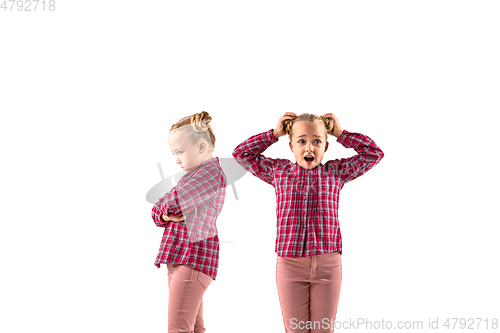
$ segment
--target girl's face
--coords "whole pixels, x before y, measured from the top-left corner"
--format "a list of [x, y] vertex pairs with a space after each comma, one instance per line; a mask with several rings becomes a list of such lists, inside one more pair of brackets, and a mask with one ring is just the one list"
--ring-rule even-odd
[[205, 154], [201, 154], [200, 150], [206, 151], [207, 147], [205, 143], [201, 142], [198, 144], [193, 144], [188, 140], [184, 139], [183, 133], [175, 130], [169, 133], [168, 143], [171, 151], [174, 156], [176, 164], [179, 164], [182, 169], [188, 173], [194, 172], [200, 165], [204, 160]]
[[329, 143], [326, 140], [326, 129], [324, 123], [317, 121], [313, 122], [299, 121], [293, 125], [292, 135], [292, 139], [289, 143], [290, 148], [294, 154], [297, 162], [303, 169], [313, 169], [318, 166], [322, 159], [325, 151], [327, 151]]

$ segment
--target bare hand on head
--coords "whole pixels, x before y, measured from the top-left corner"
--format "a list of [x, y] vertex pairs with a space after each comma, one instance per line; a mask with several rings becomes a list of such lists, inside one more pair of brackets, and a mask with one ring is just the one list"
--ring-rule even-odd
[[293, 119], [298, 116], [295, 113], [291, 112], [287, 112], [283, 114], [283, 115], [279, 120], [277, 125], [274, 131], [273, 132], [273, 136], [274, 134], [275, 138], [278, 138], [286, 134], [285, 130], [284, 132], [283, 121], [286, 119]]
[[338, 138], [342, 133], [343, 131], [338, 120], [335, 115], [334, 115], [331, 113], [327, 113], [323, 115], [322, 116], [322, 117], [335, 119], [334, 120], [334, 127], [332, 131], [333, 132], [327, 133], [334, 136]]
[[166, 221], [171, 222], [179, 222], [184, 221], [186, 217], [185, 215], [177, 216], [170, 216], [170, 217], [164, 214], [162, 214], [162, 218]]

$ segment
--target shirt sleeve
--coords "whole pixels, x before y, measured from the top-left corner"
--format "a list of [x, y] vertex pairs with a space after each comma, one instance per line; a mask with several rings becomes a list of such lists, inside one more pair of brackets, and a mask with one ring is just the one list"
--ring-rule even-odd
[[160, 207], [161, 202], [165, 199], [164, 198], [160, 198], [160, 199], [153, 207], [151, 215], [153, 220], [158, 227], [166, 227], [170, 222], [165, 221], [161, 218]]
[[185, 215], [217, 194], [217, 190], [221, 185], [223, 180], [223, 176], [217, 168], [213, 166], [207, 166], [194, 171], [193, 174], [180, 185], [175, 186], [170, 192], [165, 195], [163, 199], [159, 202], [158, 211], [159, 217], [163, 214], [170, 216], [178, 216]]
[[278, 141], [278, 139], [274, 137], [272, 129], [253, 136], [237, 146], [232, 153], [233, 156], [240, 165], [255, 176], [264, 181], [272, 185], [273, 185], [272, 181], [274, 172], [281, 159], [268, 158], [261, 154], [263, 152], [272, 144]]
[[353, 148], [358, 154], [351, 157], [332, 160], [329, 161], [325, 164], [333, 168], [334, 172], [339, 175], [343, 183], [346, 183], [360, 176], [377, 164], [383, 158], [384, 154], [382, 150], [378, 147], [372, 139], [365, 135], [359, 133], [355, 133], [344, 130], [341, 135], [337, 138], [337, 142], [341, 143], [345, 148]]

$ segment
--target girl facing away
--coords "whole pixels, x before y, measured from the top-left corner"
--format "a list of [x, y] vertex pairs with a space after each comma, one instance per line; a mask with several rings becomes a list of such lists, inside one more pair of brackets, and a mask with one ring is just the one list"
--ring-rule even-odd
[[177, 164], [187, 172], [173, 189], [157, 202], [152, 209], [152, 219], [158, 227], [164, 228], [162, 240], [155, 264], [159, 269], [161, 264], [166, 264], [168, 269], [168, 286], [169, 290], [168, 309], [168, 333], [193, 332], [198, 333], [205, 332], [203, 317], [203, 303], [202, 298], [205, 291], [217, 275], [219, 255], [219, 240], [216, 225], [216, 221], [224, 203], [225, 197], [226, 178], [221, 167], [219, 158], [211, 156], [215, 145], [215, 136], [209, 124], [211, 118], [206, 111], [183, 118], [173, 125], [169, 133], [168, 144]]
[[[342, 243], [338, 217], [338, 203], [339, 193], [344, 184], [360, 176], [377, 164], [384, 156], [382, 150], [366, 135], [342, 130], [336, 117], [330, 113], [320, 116], [305, 113], [298, 116], [292, 112], [286, 112], [279, 120], [276, 128], [253, 136], [237, 146], [233, 152], [233, 157], [247, 170], [260, 179], [274, 186], [276, 195], [277, 231], [275, 250], [277, 254], [276, 275], [277, 288], [286, 332], [333, 332], [342, 279], [342, 269], [341, 265]], [[289, 159], [269, 158], [261, 155], [267, 148], [285, 134], [289, 135], [289, 146], [296, 159], [294, 164]], [[327, 135], [334, 135], [338, 142], [347, 148], [354, 148], [358, 154], [349, 158], [330, 160], [323, 164], [322, 159], [329, 146]]]

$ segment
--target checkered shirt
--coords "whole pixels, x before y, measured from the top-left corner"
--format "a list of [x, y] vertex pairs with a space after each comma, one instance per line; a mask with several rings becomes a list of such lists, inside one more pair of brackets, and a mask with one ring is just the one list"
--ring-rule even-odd
[[[152, 218], [157, 226], [164, 228], [162, 240], [155, 264], [159, 268], [161, 263], [168, 263], [185, 264], [206, 274], [215, 279], [217, 274], [219, 255], [219, 241], [216, 224], [216, 220], [224, 204], [226, 184], [227, 180], [220, 165], [218, 157], [214, 157], [202, 162], [197, 170], [183, 176], [175, 187], [155, 204], [152, 210]], [[169, 216], [175, 216], [186, 215], [185, 220], [180, 222], [166, 222], [161, 218], [162, 214]]]
[[384, 154], [374, 141], [365, 135], [344, 130], [336, 141], [348, 148], [353, 148], [358, 154], [352, 157], [329, 160], [325, 164], [321, 163], [312, 170], [302, 168], [297, 162], [293, 163], [289, 159], [272, 158], [266, 157], [261, 154], [272, 144], [279, 140], [274, 137], [272, 129], [251, 137], [236, 147], [232, 154], [239, 164], [255, 176], [275, 187], [276, 198], [277, 232], [275, 251], [280, 257], [305, 257], [338, 251], [342, 254], [342, 241], [338, 216], [338, 209], [339, 193], [344, 184], [360, 176], [373, 167], [383, 158]]

